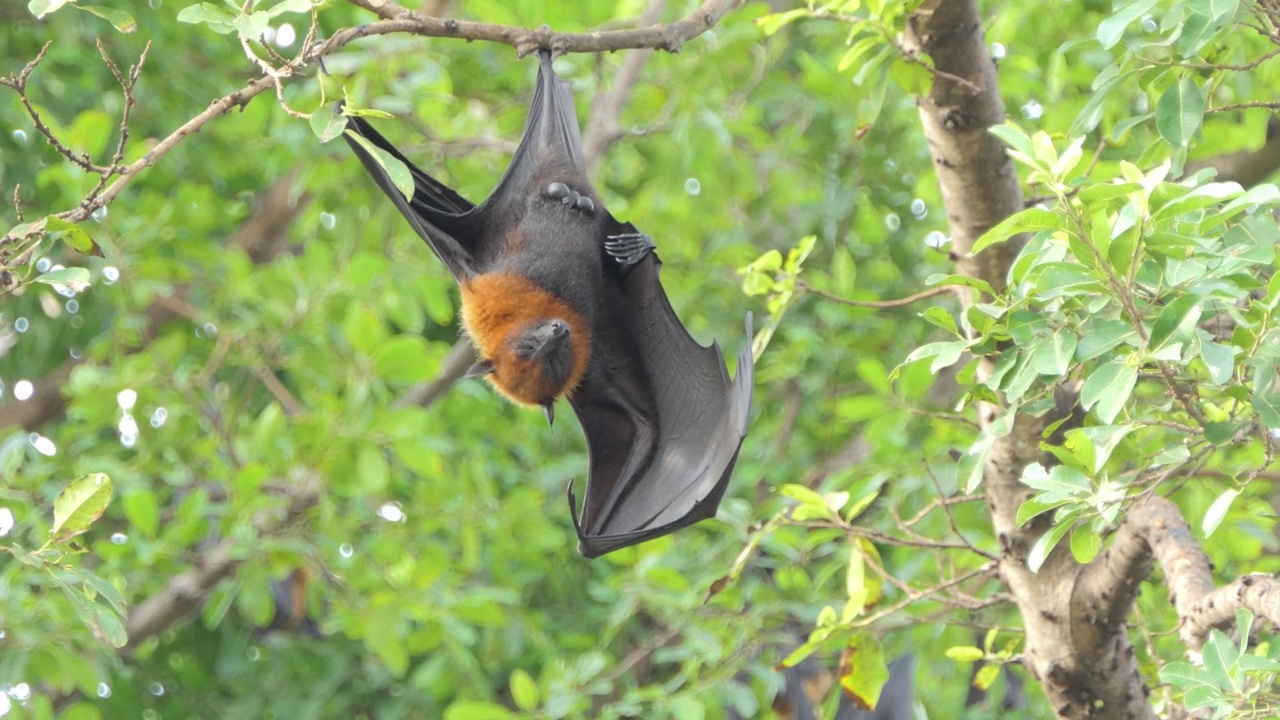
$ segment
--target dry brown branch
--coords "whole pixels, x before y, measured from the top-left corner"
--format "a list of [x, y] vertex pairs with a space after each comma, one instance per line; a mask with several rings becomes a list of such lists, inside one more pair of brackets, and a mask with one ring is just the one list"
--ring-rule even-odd
[[456, 342], [442, 363], [436, 377], [429, 382], [416, 385], [394, 402], [392, 406], [398, 408], [416, 405], [425, 407], [433, 404], [455, 383], [464, 377], [467, 370], [476, 360], [475, 352], [470, 341], [464, 338]]
[[488, 41], [508, 45], [516, 49], [520, 58], [541, 47], [567, 53], [592, 52], [608, 52], [626, 49], [651, 48], [677, 53], [685, 43], [715, 26], [725, 14], [739, 5], [743, 0], [708, 0], [686, 17], [669, 24], [622, 30], [612, 30], [575, 34], [554, 32], [547, 28], [533, 30], [525, 28], [426, 16], [385, 0], [347, 0], [351, 4], [373, 12], [384, 20], [347, 31], [363, 36], [379, 34], [406, 33], [426, 36]]

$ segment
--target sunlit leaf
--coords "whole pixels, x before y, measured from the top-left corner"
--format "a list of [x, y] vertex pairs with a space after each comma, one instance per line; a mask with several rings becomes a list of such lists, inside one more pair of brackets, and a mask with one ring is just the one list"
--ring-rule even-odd
[[109, 477], [102, 473], [90, 473], [69, 484], [56, 499], [54, 505], [54, 521], [50, 531], [50, 539], [55, 542], [64, 542], [86, 531], [105, 511], [110, 501], [113, 488]]
[[111, 23], [116, 29], [123, 33], [133, 33], [137, 28], [137, 23], [132, 14], [120, 9], [100, 6], [77, 5], [78, 8], [104, 19]]
[[1202, 525], [1202, 529], [1206, 538], [1211, 537], [1225, 517], [1235, 499], [1239, 496], [1239, 489], [1229, 489], [1221, 494], [1210, 506], [1206, 512]]
[[1203, 94], [1192, 78], [1184, 78], [1165, 92], [1157, 102], [1156, 111], [1156, 125], [1161, 136], [1168, 142], [1176, 147], [1186, 147], [1201, 125], [1206, 107]]
[[872, 710], [879, 702], [881, 691], [888, 679], [888, 668], [879, 642], [870, 633], [860, 632], [855, 633], [841, 655], [839, 674], [840, 687], [853, 706], [865, 710]]

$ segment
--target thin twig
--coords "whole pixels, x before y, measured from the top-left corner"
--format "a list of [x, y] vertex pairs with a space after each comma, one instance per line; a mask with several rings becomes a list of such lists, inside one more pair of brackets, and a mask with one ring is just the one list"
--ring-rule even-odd
[[945, 294], [951, 292], [951, 286], [939, 286], [898, 299], [875, 301], [863, 301], [846, 298], [816, 287], [801, 279], [796, 279], [796, 287], [804, 292], [811, 293], [832, 301], [851, 306], [881, 309], [903, 307], [925, 299]]

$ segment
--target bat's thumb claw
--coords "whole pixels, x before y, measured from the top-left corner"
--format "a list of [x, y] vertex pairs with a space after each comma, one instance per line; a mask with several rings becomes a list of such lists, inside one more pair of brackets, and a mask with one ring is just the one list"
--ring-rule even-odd
[[554, 425], [554, 406], [552, 402], [548, 402], [541, 405], [541, 407], [544, 415], [549, 425]]

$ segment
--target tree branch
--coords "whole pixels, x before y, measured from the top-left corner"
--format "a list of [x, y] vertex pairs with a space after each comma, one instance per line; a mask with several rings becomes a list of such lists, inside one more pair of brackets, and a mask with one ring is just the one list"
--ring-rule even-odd
[[1203, 645], [1211, 629], [1225, 627], [1234, 623], [1236, 609], [1244, 608], [1273, 624], [1280, 624], [1280, 581], [1268, 574], [1249, 574], [1215, 590], [1209, 559], [1195, 539], [1192, 530], [1176, 505], [1166, 498], [1152, 496], [1134, 505], [1127, 514], [1110, 548], [1093, 563], [1082, 577], [1081, 587], [1087, 589], [1090, 600], [1110, 605], [1109, 614], [1119, 623], [1127, 614], [1136, 595], [1138, 581], [1149, 573], [1153, 560], [1159, 564], [1164, 575], [1170, 598], [1180, 618], [1179, 633], [1188, 650], [1194, 653]]
[[[1042, 432], [1056, 418], [1018, 414], [1010, 431], [994, 439], [985, 462], [983, 479], [1000, 548], [999, 573], [1016, 600], [1026, 628], [1025, 666], [1042, 684], [1056, 713], [1065, 718], [1116, 718], [1155, 719], [1124, 627], [1088, 607], [1071, 602], [1081, 568], [1060, 544], [1036, 574], [1026, 566], [1030, 548], [1047, 528], [1047, 516], [1018, 525], [1016, 512], [1031, 492], [1020, 480], [1025, 466], [1046, 460], [1040, 446]], [[1017, 238], [974, 255], [970, 252], [975, 240], [995, 224], [1023, 208], [1017, 173], [1001, 142], [988, 129], [1005, 121], [995, 67], [986, 47], [976, 0], [931, 0], [910, 18], [904, 46], [907, 52], [927, 52], [938, 70], [931, 91], [918, 107], [948, 216], [958, 273], [986, 281], [998, 292], [1005, 287], [1009, 267], [1026, 240]], [[988, 430], [1005, 410], [986, 402], [978, 407], [981, 427]], [[1075, 405], [1073, 392], [1070, 401], [1050, 415], [1069, 416]], [[974, 292], [963, 288], [959, 293], [963, 308], [974, 303]], [[989, 376], [994, 364], [987, 358], [978, 368], [981, 379]], [[1088, 627], [1082, 638], [1074, 632]]]
[[533, 29], [428, 16], [397, 5], [386, 0], [347, 0], [351, 4], [377, 14], [383, 21], [346, 31], [366, 35], [397, 33], [487, 41], [509, 45], [522, 57], [540, 48], [566, 53], [588, 53], [647, 48], [678, 52], [686, 42], [714, 27], [723, 16], [740, 4], [743, 0], [707, 0], [687, 17], [666, 25], [656, 25], [634, 29], [579, 33], [556, 33], [547, 28]]
[[[209, 594], [219, 582], [232, 574], [245, 559], [242, 549], [243, 541], [227, 538], [220, 541], [197, 559], [193, 568], [172, 578], [162, 590], [135, 606], [129, 615], [126, 624], [128, 642], [124, 649], [126, 653], [132, 652], [143, 642], [179, 622], [201, 607]], [[254, 525], [261, 534], [278, 533], [318, 503], [322, 482], [318, 476], [311, 474], [292, 487], [288, 495], [289, 502], [282, 513], [264, 513], [254, 519]]]

